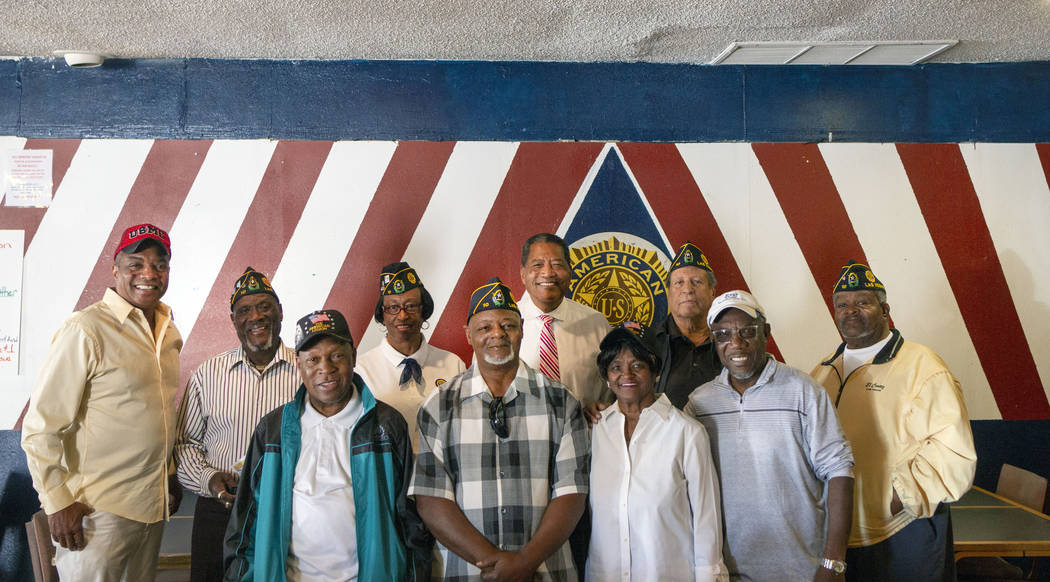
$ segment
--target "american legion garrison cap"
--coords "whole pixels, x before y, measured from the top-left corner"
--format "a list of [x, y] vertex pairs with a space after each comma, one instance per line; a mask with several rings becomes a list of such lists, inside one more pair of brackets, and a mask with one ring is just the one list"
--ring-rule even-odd
[[249, 266], [237, 280], [232, 294], [230, 300], [231, 312], [235, 303], [243, 297], [255, 294], [266, 294], [270, 295], [279, 303], [279, 299], [266, 276], [262, 273]]
[[832, 293], [844, 291], [875, 290], [879, 290], [886, 291], [883, 283], [876, 277], [868, 266], [858, 263], [851, 259], [842, 269], [840, 276], [833, 288]]
[[484, 285], [476, 289], [471, 295], [467, 322], [474, 315], [483, 311], [501, 309], [513, 311], [520, 315], [520, 311], [513, 298], [510, 289], [500, 281], [499, 277], [493, 277]]
[[668, 274], [676, 269], [691, 266], [700, 268], [708, 271], [713, 272], [704, 254], [698, 247], [688, 241], [681, 245], [668, 270]]
[[380, 294], [384, 296], [389, 295], [399, 295], [416, 288], [424, 287], [416, 272], [407, 262], [396, 262], [383, 267], [380, 274]]

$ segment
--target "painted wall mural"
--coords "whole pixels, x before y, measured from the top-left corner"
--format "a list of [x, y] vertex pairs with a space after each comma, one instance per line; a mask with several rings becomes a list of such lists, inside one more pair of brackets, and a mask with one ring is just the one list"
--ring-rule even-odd
[[604, 312], [610, 320], [659, 320], [667, 311], [663, 279], [674, 249], [686, 239], [700, 246], [714, 268], [719, 290], [748, 289], [767, 307], [776, 356], [806, 371], [840, 343], [831, 316], [829, 289], [849, 258], [868, 263], [887, 287], [893, 321], [905, 337], [932, 346], [961, 380], [971, 416], [976, 419], [1050, 419], [1050, 144], [938, 143], [646, 143], [624, 142], [162, 140], [139, 139], [33, 139], [0, 136], [0, 149], [52, 149], [55, 196], [49, 209], [0, 206], [0, 229], [25, 229], [21, 374], [4, 380], [0, 426], [16, 424], [52, 335], [69, 313], [99, 299], [109, 282], [113, 244], [124, 226], [148, 220], [170, 231], [173, 249], [171, 283], [165, 298], [186, 341], [182, 357], [183, 380], [206, 358], [235, 344], [227, 298], [238, 275], [249, 265], [269, 274], [285, 308], [284, 341], [290, 342], [295, 318], [324, 306], [345, 312], [362, 350], [380, 342], [383, 329], [371, 321], [380, 266], [404, 259], [418, 270], [437, 305], [428, 332], [432, 342], [470, 358], [462, 329], [470, 291], [496, 274], [520, 294], [520, 245], [530, 234], [547, 231], [563, 235], [573, 248], [575, 297]]

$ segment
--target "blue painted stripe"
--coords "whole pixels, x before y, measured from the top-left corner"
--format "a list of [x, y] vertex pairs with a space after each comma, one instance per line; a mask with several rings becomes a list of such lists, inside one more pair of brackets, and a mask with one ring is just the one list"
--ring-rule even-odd
[[98, 69], [71, 69], [59, 60], [36, 58], [0, 61], [0, 134], [30, 137], [70, 137], [482, 140], [761, 141], [860, 141], [873, 142], [1050, 141], [1050, 62], [967, 64], [932, 64], [914, 67], [729, 66], [641, 63], [573, 63], [438, 61], [295, 61], [186, 59], [111, 59]]

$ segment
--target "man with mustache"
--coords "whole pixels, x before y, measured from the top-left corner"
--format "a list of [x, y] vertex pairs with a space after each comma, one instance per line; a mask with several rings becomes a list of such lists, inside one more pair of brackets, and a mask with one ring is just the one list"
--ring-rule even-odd
[[222, 579], [223, 540], [236, 490], [239, 470], [253, 430], [263, 415], [291, 399], [299, 383], [295, 352], [283, 344], [279, 336], [283, 315], [281, 304], [267, 277], [249, 266], [237, 280], [230, 301], [231, 311], [230, 318], [240, 343], [237, 347], [217, 355], [202, 363], [188, 382], [178, 417], [176, 446], [177, 474], [182, 485], [197, 494], [191, 542], [191, 578], [193, 582], [217, 581]]
[[578, 579], [567, 539], [584, 511], [589, 477], [589, 433], [578, 402], [565, 387], [523, 363], [518, 357], [522, 336], [521, 316], [508, 288], [496, 277], [472, 293], [465, 334], [475, 353], [475, 364], [429, 395], [419, 411], [419, 451], [409, 492], [415, 499], [421, 516], [439, 543], [433, 575], [437, 580], [539, 580], [568, 581]]
[[841, 580], [851, 516], [853, 458], [827, 394], [807, 374], [775, 360], [766, 350], [771, 329], [762, 307], [749, 292], [728, 291], [713, 300], [707, 318], [715, 348], [724, 367], [718, 377], [693, 391], [684, 411], [698, 419], [707, 429], [721, 485], [725, 530], [724, 557], [731, 579], [743, 582], [813, 582]]
[[172, 321], [170, 308], [160, 301], [168, 286], [171, 249], [168, 233], [151, 224], [141, 224], [125, 229], [114, 250], [113, 283], [101, 300], [70, 316], [54, 336], [49, 354], [39, 374], [23, 424], [22, 441], [31, 475], [57, 546], [55, 563], [62, 581], [93, 580], [153, 580], [165, 521], [178, 507], [182, 491], [171, 474], [171, 454], [175, 438], [175, 406], [182, 339]]
[[844, 342], [811, 372], [814, 378], [823, 385], [834, 402], [845, 433], [854, 446], [858, 497], [846, 556], [848, 580], [855, 581], [955, 581], [952, 528], [947, 504], [957, 500], [969, 489], [975, 473], [976, 453], [960, 384], [937, 354], [923, 345], [904, 340], [899, 330], [890, 328], [886, 288], [867, 266], [851, 261], [844, 266], [832, 292], [834, 319]]

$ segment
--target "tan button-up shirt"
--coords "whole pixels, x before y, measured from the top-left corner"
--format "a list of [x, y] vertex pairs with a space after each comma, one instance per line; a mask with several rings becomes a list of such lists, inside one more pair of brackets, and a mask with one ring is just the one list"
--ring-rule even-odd
[[166, 518], [169, 468], [175, 433], [175, 406], [182, 339], [172, 322], [169, 306], [157, 305], [155, 336], [142, 312], [120, 297], [112, 288], [107, 290], [103, 300], [73, 314], [53, 337], [50, 352], [35, 385], [23, 424], [22, 444], [43, 508], [49, 515], [79, 501], [91, 507], [146, 524]]

